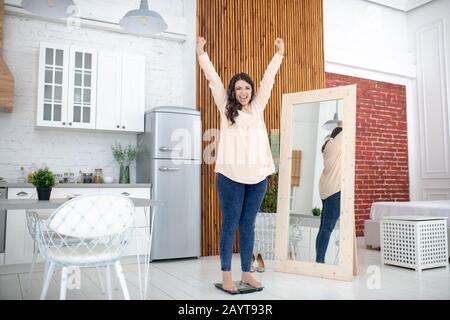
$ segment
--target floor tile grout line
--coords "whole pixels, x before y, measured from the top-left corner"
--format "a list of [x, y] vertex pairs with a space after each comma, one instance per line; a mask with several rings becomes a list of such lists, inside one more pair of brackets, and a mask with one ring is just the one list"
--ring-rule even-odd
[[[173, 300], [177, 300], [176, 299], [162, 288], [161, 288], [155, 284], [150, 283], [151, 278], [149, 274], [149, 279], [148, 277], [149, 282], [149, 286], [151, 286], [159, 290], [169, 297]], [[130, 264], [128, 264], [123, 266], [126, 266], [128, 270], [128, 271], [132, 272], [131, 268], [127, 266], [130, 266]], [[138, 287], [139, 290], [139, 285], [134, 285]], [[150, 270], [149, 271], [150, 273]]]
[[[157, 269], [162, 272], [165, 273], [170, 276], [176, 279], [179, 279], [175, 277], [165, 271], [161, 270], [155, 266], [152, 266], [156, 269]], [[163, 291], [170, 296], [175, 300], [176, 300], [175, 297], [174, 297], [170, 295], [161, 288], [159, 287], [155, 284], [154, 285], [154, 286], [159, 288], [162, 292]], [[179, 290], [184, 294], [186, 294], [191, 297], [193, 298], [195, 297], [193, 297], [188, 293], [183, 290]], [[149, 279], [150, 281], [150, 277], [149, 275]]]
[[24, 300], [23, 290], [21, 281], [19, 275], [20, 274], [17, 274], [17, 278], [19, 283], [20, 292], [21, 296], [21, 300]]

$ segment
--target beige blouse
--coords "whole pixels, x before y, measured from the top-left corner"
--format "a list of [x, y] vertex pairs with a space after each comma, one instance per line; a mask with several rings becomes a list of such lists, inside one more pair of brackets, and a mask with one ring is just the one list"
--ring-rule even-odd
[[343, 134], [341, 131], [335, 138], [331, 138], [325, 147], [323, 154], [324, 168], [321, 175], [319, 182], [319, 187], [320, 195], [321, 199], [325, 199], [341, 190], [341, 168], [342, 146], [342, 138]]
[[227, 93], [221, 80], [209, 58], [208, 53], [203, 53], [198, 59], [201, 67], [209, 84], [213, 97], [221, 116], [221, 123], [220, 134], [215, 167], [215, 172], [223, 174], [230, 179], [240, 183], [249, 184], [255, 184], [260, 182], [268, 176], [275, 172], [275, 168], [270, 148], [267, 130], [264, 120], [264, 110], [269, 98], [274, 82], [275, 76], [282, 62], [283, 56], [277, 53], [274, 56], [268, 66], [256, 94], [248, 106], [237, 112], [239, 114], [235, 119], [235, 124], [231, 125], [225, 114], [228, 100]]

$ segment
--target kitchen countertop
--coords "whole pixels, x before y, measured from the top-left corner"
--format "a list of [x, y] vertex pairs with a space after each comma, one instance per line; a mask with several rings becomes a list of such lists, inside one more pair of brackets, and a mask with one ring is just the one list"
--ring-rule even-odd
[[[44, 200], [42, 201], [30, 199], [0, 199], [0, 210], [25, 210], [56, 209], [61, 205], [70, 199], [62, 199]], [[155, 207], [163, 205], [163, 203], [159, 201], [146, 199], [134, 198], [130, 198], [133, 202], [136, 207]]]
[[[84, 183], [77, 184], [65, 183], [57, 184], [52, 188], [151, 188], [151, 183], [147, 184], [141, 183], [126, 184], [122, 184], [114, 183], [110, 184], [102, 183], [104, 184]], [[9, 188], [36, 188], [32, 184], [6, 183], [1, 186]]]

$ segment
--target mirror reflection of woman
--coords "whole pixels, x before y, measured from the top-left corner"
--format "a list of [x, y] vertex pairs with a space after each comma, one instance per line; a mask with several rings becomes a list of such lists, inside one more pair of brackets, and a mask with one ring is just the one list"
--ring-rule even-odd
[[215, 168], [217, 175], [217, 184], [222, 212], [222, 223], [220, 233], [220, 254], [222, 277], [222, 286], [224, 290], [233, 292], [238, 291], [232, 279], [231, 268], [232, 253], [235, 233], [240, 226], [239, 241], [242, 274], [241, 281], [257, 288], [262, 288], [262, 284], [251, 275], [251, 262], [254, 244], [254, 233], [256, 216], [261, 204], [267, 188], [268, 176], [275, 172], [275, 168], [270, 149], [266, 127], [264, 121], [264, 110], [270, 96], [276, 74], [282, 62], [284, 53], [284, 43], [282, 39], [276, 39], [275, 44], [277, 51], [268, 66], [256, 94], [253, 81], [247, 73], [239, 73], [233, 76], [226, 91], [219, 76], [204, 49], [206, 42], [204, 38], [198, 37], [197, 42], [197, 54], [199, 63], [209, 84], [216, 105], [220, 113], [221, 119], [221, 128]]
[[327, 139], [322, 147], [324, 166], [319, 182], [319, 191], [322, 202], [322, 210], [319, 231], [316, 240], [316, 262], [320, 263], [324, 263], [330, 237], [340, 216], [341, 176], [342, 137], [342, 127], [338, 125], [332, 132], [329, 139]]

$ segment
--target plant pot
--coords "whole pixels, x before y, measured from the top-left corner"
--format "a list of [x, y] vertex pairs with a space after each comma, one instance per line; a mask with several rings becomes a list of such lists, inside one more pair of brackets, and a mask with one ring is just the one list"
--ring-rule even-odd
[[52, 188], [50, 187], [46, 188], [42, 188], [38, 187], [37, 190], [38, 196], [38, 200], [49, 200]]
[[130, 169], [129, 165], [127, 165], [121, 164], [120, 167], [119, 180], [119, 184], [129, 184], [130, 182]]

